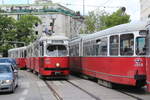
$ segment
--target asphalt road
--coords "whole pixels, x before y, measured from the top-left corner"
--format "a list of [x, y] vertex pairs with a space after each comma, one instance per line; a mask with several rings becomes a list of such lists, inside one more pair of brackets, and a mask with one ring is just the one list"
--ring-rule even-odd
[[19, 71], [19, 86], [13, 94], [9, 93], [0, 93], [0, 100], [57, 100], [54, 92], [48, 88], [47, 83], [49, 85], [52, 87], [62, 99], [59, 100], [150, 100], [150, 93], [145, 92], [145, 88], [140, 89], [136, 89], [128, 87], [120, 87], [116, 89], [111, 89], [101, 86], [95, 82], [88, 80], [82, 79], [71, 75], [68, 81], [64, 80], [46, 80], [47, 84], [45, 83], [46, 82], [42, 80], [37, 77], [38, 76], [30, 72], [24, 71], [20, 70], [22, 71]]
[[47, 87], [43, 81], [43, 80], [38, 79], [38, 77], [30, 72], [24, 71], [19, 71], [19, 84], [18, 89], [17, 87], [15, 93], [11, 94], [12, 93], [0, 93], [0, 100], [56, 100], [52, 93]]

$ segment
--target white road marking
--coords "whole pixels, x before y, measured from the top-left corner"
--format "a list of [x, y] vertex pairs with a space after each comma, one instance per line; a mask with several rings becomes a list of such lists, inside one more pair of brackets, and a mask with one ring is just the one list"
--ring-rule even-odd
[[22, 87], [27, 88], [31, 87], [30, 86], [30, 83], [28, 82], [23, 82], [21, 83]]
[[20, 100], [25, 100], [25, 97], [21, 97], [21, 98], [18, 99]]
[[27, 95], [29, 91], [27, 90], [29, 89], [25, 89], [22, 93], [22, 95]]
[[59, 81], [53, 81], [54, 86], [55, 85], [59, 85], [57, 86], [61, 85], [65, 85]]
[[38, 86], [41, 87], [45, 87], [47, 85], [42, 81], [37, 81]]

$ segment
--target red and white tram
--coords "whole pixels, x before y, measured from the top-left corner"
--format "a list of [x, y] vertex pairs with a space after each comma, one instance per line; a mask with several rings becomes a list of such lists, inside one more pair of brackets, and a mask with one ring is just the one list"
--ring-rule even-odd
[[100, 84], [110, 87], [112, 87], [112, 83], [141, 87], [145, 85], [146, 83], [146, 62], [145, 57], [146, 53], [145, 44], [146, 30], [145, 25], [146, 27], [146, 22], [135, 22], [133, 23], [123, 24], [101, 31], [91, 34], [75, 39], [71, 40], [69, 44], [70, 60], [70, 66], [71, 72], [74, 72], [79, 73], [85, 75], [89, 77], [96, 78]]
[[25, 69], [26, 67], [26, 61], [25, 63], [26, 59], [26, 47], [18, 47], [20, 48], [15, 48], [8, 50], [8, 56], [12, 58], [15, 58], [17, 65], [20, 69]]
[[38, 73], [39, 77], [65, 77], [67, 78], [69, 74], [69, 67], [68, 63], [69, 59], [68, 44], [68, 38], [64, 36], [57, 35], [53, 35], [51, 36], [43, 36], [37, 40], [37, 41], [32, 44], [28, 46], [27, 47], [27, 56], [26, 60], [27, 68], [34, 71]]
[[150, 93], [150, 21], [148, 21], [147, 28], [148, 32], [146, 40], [147, 40], [146, 43], [147, 44], [146, 47], [147, 47], [146, 50], [147, 57], [146, 58], [146, 63], [147, 61], [146, 66], [146, 75], [147, 81], [146, 79], [147, 84], [147, 88]]

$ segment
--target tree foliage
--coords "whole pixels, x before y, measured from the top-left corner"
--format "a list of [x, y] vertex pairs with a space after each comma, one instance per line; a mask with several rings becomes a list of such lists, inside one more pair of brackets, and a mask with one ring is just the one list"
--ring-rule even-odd
[[12, 48], [14, 45], [10, 43], [3, 43], [6, 41], [14, 41], [15, 40], [16, 32], [15, 22], [17, 22], [12, 18], [7, 16], [1, 15], [0, 16], [0, 52], [3, 52], [7, 50], [8, 49]]
[[111, 14], [108, 13], [104, 11], [98, 10], [89, 12], [89, 15], [85, 17], [85, 22], [86, 26], [85, 33], [90, 33], [98, 31], [112, 27], [118, 25], [130, 22], [130, 16], [126, 14], [126, 13], [121, 10], [123, 9], [120, 9], [115, 12]]
[[41, 23], [41, 21], [38, 17], [30, 15], [23, 15], [25, 16], [21, 16], [20, 20], [17, 21], [16, 25], [17, 29], [16, 32], [17, 36], [15, 37], [19, 40], [17, 41], [26, 42], [24, 43], [28, 44], [33, 41], [34, 41], [36, 37], [35, 36], [34, 30], [33, 30], [35, 26], [35, 24]]
[[130, 22], [130, 16], [125, 13], [120, 9], [118, 10], [109, 16], [106, 16], [105, 25], [106, 27], [104, 28], [107, 28], [118, 25]]
[[[20, 20], [17, 20], [17, 21], [11, 17], [6, 16], [4, 15], [0, 15], [0, 53], [1, 51], [4, 55], [8, 55], [6, 54], [8, 49], [12, 48], [16, 45], [10, 41], [22, 42], [26, 42], [24, 43], [28, 44], [34, 40], [35, 40], [34, 30], [35, 24], [41, 23], [41, 21], [38, 17], [30, 15], [25, 15], [20, 17]], [[18, 46], [20, 45], [18, 44], [17, 44]], [[22, 44], [21, 46], [23, 46]]]

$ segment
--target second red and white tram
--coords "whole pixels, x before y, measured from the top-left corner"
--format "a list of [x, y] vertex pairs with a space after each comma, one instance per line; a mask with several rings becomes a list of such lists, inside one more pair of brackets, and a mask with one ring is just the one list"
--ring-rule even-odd
[[146, 79], [147, 84], [147, 88], [150, 93], [150, 19], [147, 24], [147, 31], [148, 29], [147, 34], [148, 32], [146, 39], [147, 40], [146, 43], [147, 44], [146, 47], [147, 47], [146, 50], [147, 57], [146, 58], [146, 75], [147, 81]]
[[75, 39], [71, 40], [69, 44], [70, 60], [70, 66], [71, 72], [79, 73], [83, 75], [85, 75], [89, 77], [96, 78], [100, 84], [110, 87], [112, 87], [112, 83], [128, 85], [140, 87], [144, 86], [146, 83], [146, 62], [145, 58], [146, 52], [145, 44], [146, 30], [145, 25], [146, 27], [146, 22], [133, 22], [135, 23], [130, 23], [116, 26], [102, 31], [98, 32], [85, 36]]
[[68, 44], [68, 38], [64, 36], [58, 35], [53, 35], [51, 36], [44, 36], [40, 38], [35, 42], [27, 47], [27, 59], [26, 57], [27, 68], [36, 72], [39, 74], [39, 77], [65, 77], [67, 78], [69, 74], [69, 67], [68, 63], [69, 59]]

